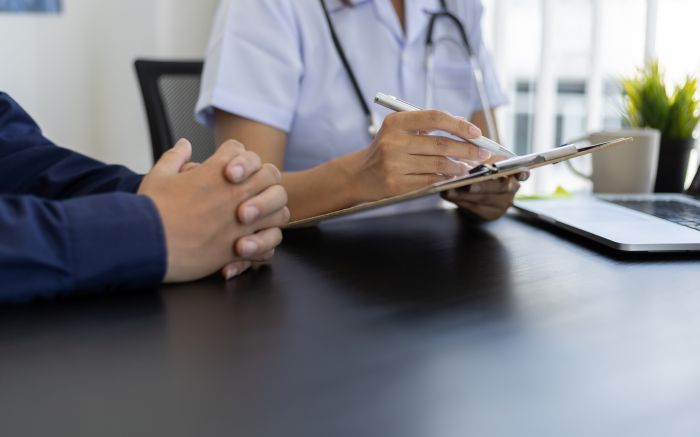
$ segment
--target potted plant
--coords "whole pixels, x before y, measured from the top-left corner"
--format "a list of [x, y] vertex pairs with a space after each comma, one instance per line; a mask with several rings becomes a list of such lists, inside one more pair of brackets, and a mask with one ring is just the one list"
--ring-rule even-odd
[[625, 118], [630, 127], [641, 128], [653, 128], [662, 132], [655, 192], [681, 192], [684, 187], [690, 153], [695, 143], [694, 133], [700, 119], [697, 91], [697, 78], [689, 76], [683, 84], [676, 85], [674, 91], [669, 95], [666, 86], [665, 79], [658, 62], [654, 60], [639, 70], [636, 76], [622, 80], [625, 97]]

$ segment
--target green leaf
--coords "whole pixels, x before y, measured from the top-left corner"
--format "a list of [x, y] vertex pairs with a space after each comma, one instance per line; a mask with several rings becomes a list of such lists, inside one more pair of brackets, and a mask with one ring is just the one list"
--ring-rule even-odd
[[631, 127], [640, 128], [646, 127], [658, 129], [665, 138], [687, 139], [692, 138], [700, 120], [700, 109], [697, 96], [698, 88], [697, 77], [688, 77], [684, 83], [675, 87], [673, 93], [669, 96], [666, 87], [664, 74], [658, 61], [653, 61], [638, 69], [635, 76], [624, 79], [622, 85], [625, 100], [624, 113], [625, 120]]

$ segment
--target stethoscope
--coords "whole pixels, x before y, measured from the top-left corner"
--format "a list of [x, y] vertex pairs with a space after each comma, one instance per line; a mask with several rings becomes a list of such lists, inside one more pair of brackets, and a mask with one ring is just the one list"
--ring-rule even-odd
[[[426, 51], [424, 67], [426, 75], [425, 108], [433, 108], [433, 94], [435, 74], [435, 68], [434, 55], [436, 42], [433, 37], [437, 21], [444, 18], [451, 22], [456, 27], [468, 57], [470, 66], [474, 76], [477, 92], [485, 119], [488, 131], [486, 136], [492, 138], [496, 132], [495, 124], [491, 110], [491, 106], [486, 91], [483, 72], [480, 61], [473, 50], [464, 27], [458, 17], [449, 11], [445, 0], [440, 0], [440, 11], [430, 13], [430, 18], [425, 45]], [[325, 0], [320, 0], [329, 28], [332, 41], [342, 64], [350, 80], [355, 94], [367, 119], [369, 133], [373, 138], [379, 130], [379, 123], [374, 115], [365, 99], [356, 76], [348, 60], [337, 33], [326, 4]]]

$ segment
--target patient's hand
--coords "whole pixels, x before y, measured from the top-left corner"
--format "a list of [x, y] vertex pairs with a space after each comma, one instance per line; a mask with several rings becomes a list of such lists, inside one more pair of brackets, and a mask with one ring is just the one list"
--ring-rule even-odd
[[187, 165], [191, 156], [191, 145], [186, 140], [182, 140], [173, 148], [165, 154], [145, 177], [137, 193], [150, 197], [159, 211], [165, 233], [168, 255], [165, 282], [187, 281], [200, 278], [234, 262], [266, 260], [270, 257], [274, 248], [281, 240], [280, 227], [287, 223], [289, 215], [286, 192], [279, 183], [281, 178], [279, 171], [272, 165], [260, 165], [260, 160], [245, 150], [241, 144], [231, 141], [226, 143], [209, 159], [201, 165]]
[[[275, 248], [281, 243], [282, 235], [279, 228], [271, 228], [259, 231], [253, 234], [241, 237], [235, 244], [236, 257], [233, 261], [222, 268], [221, 273], [227, 280], [235, 277], [243, 273], [252, 267], [258, 267], [265, 264], [273, 257]], [[233, 159], [226, 167], [225, 174], [230, 183], [240, 184], [257, 172], [263, 167], [260, 157], [256, 153], [249, 151], [244, 151]], [[264, 198], [250, 201], [239, 207], [238, 217], [241, 222], [246, 221], [246, 208], [252, 206], [259, 210], [265, 205], [255, 205], [266, 200]], [[199, 163], [189, 162], [182, 167], [181, 172], [190, 171], [198, 167]], [[278, 200], [287, 199], [286, 193], [278, 192]]]
[[517, 175], [491, 180], [465, 187], [446, 191], [442, 195], [443, 198], [456, 204], [465, 215], [474, 219], [488, 221], [500, 218], [513, 204], [514, 197], [520, 187], [520, 182], [527, 180], [529, 176], [529, 172], [525, 170]]

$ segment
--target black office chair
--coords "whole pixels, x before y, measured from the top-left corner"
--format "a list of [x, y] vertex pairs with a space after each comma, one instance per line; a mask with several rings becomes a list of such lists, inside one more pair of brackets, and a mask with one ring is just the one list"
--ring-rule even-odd
[[136, 60], [135, 66], [142, 93], [150, 130], [154, 162], [158, 160], [164, 152], [171, 148], [179, 138], [186, 138], [193, 144], [193, 161], [202, 162], [214, 153], [216, 147], [213, 132], [197, 123], [194, 118], [194, 112], [199, 93], [203, 62]]

